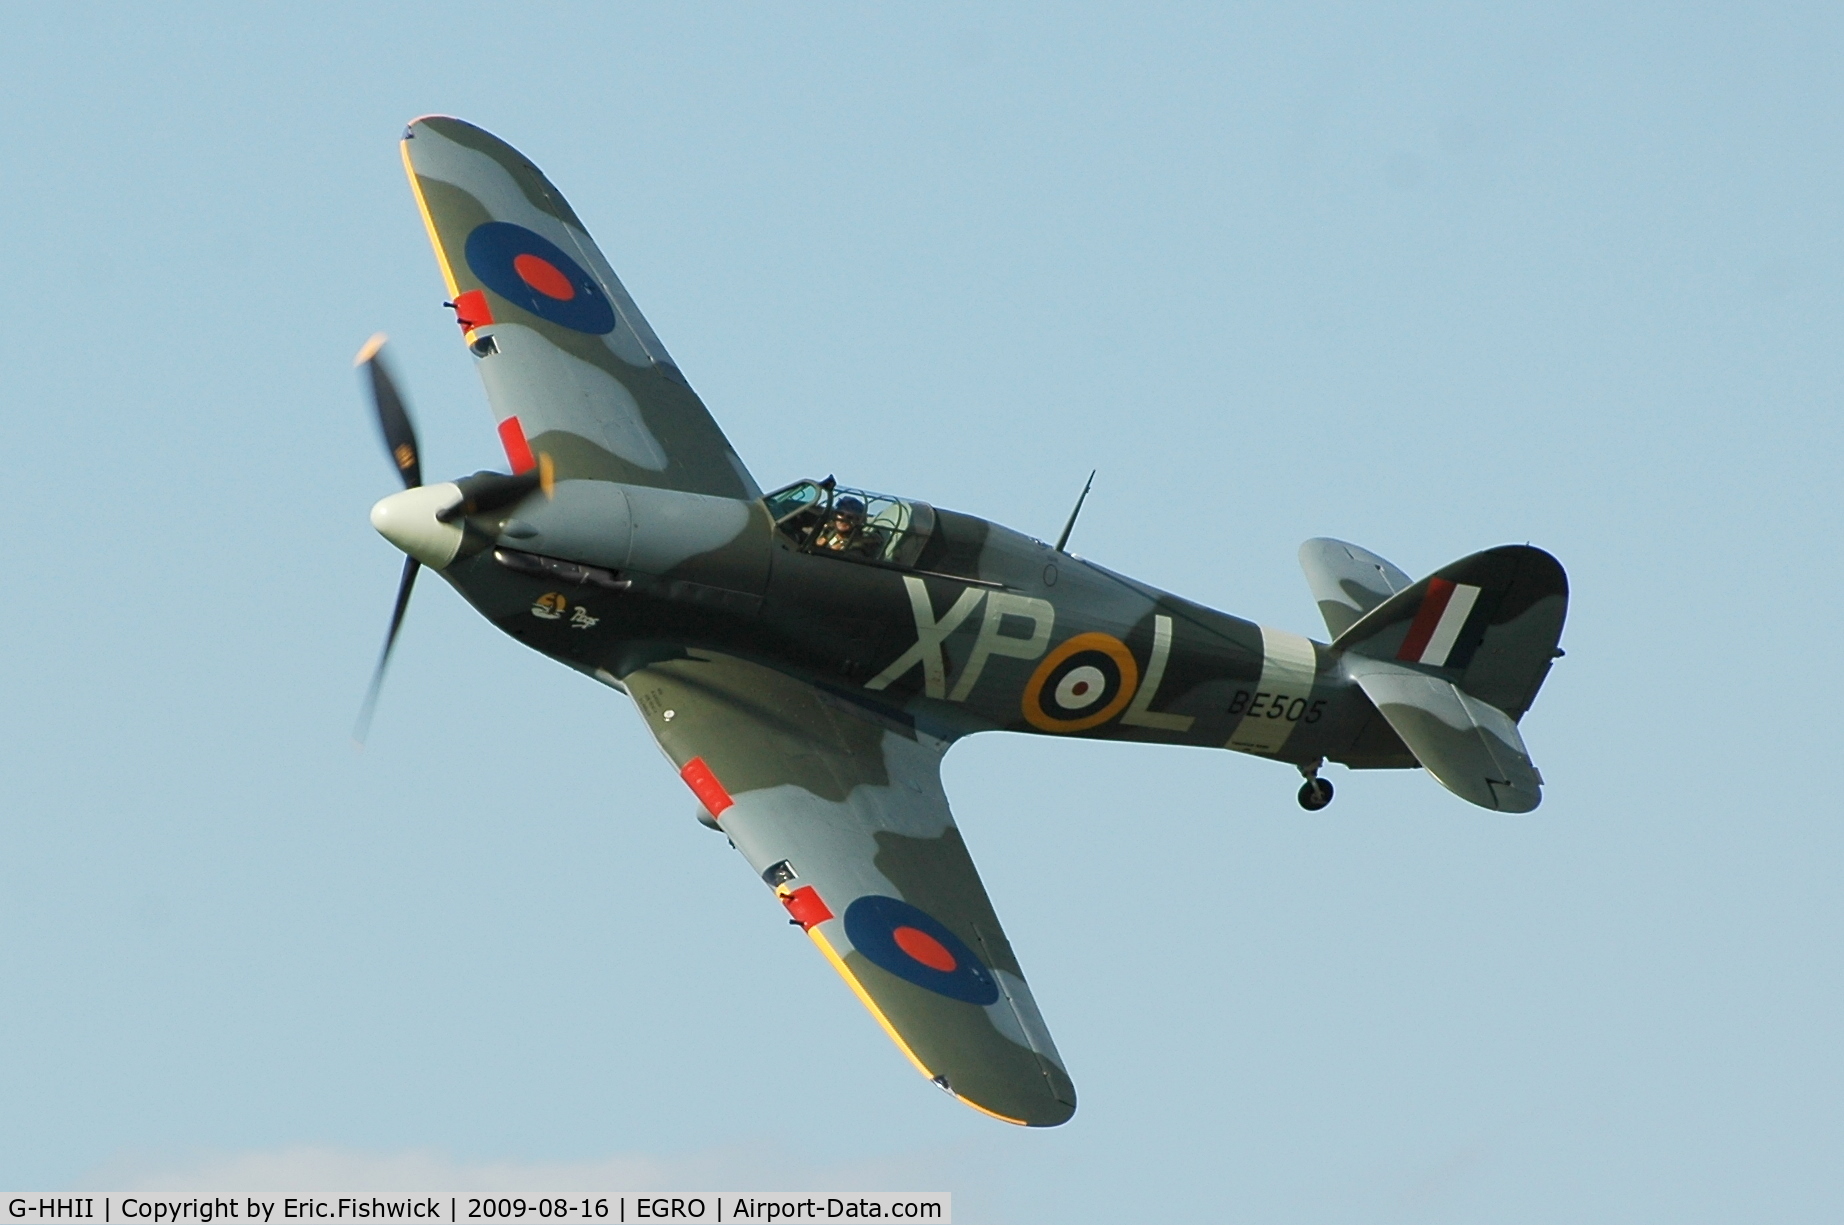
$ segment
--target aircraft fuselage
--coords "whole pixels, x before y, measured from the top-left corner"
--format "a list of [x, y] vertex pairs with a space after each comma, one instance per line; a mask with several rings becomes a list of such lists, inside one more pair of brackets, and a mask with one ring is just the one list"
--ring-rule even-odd
[[587, 515], [581, 499], [619, 489], [600, 482], [598, 490], [561, 488], [553, 503], [536, 494], [501, 518], [469, 521], [468, 541], [442, 573], [491, 621], [527, 646], [611, 683], [647, 664], [706, 647], [800, 675], [841, 699], [947, 739], [988, 730], [1229, 748], [1302, 765], [1329, 759], [1360, 767], [1415, 764], [1324, 644], [1216, 611], [1132, 580], [1001, 525], [938, 509], [928, 544], [910, 566], [883, 564], [805, 549], [776, 529], [763, 505], [626, 487], [619, 507]]

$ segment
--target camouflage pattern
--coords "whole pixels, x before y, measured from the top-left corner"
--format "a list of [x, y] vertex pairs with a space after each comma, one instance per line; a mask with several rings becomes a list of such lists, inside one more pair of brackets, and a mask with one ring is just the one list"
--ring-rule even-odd
[[[1344, 666], [1422, 765], [1451, 791], [1480, 806], [1508, 812], [1526, 812], [1540, 804], [1541, 777], [1530, 759], [1516, 724], [1532, 703], [1555, 658], [1566, 613], [1567, 583], [1562, 567], [1550, 554], [1528, 546], [1504, 546], [1469, 556], [1388, 597], [1338, 636], [1333, 648], [1346, 652]], [[1442, 626], [1452, 633], [1443, 643]]]
[[1501, 711], [1470, 696], [1455, 683], [1389, 663], [1354, 655], [1347, 658], [1347, 670], [1424, 768], [1451, 791], [1472, 803], [1499, 811], [1518, 813], [1534, 810], [1541, 801], [1541, 777], [1530, 760], [1515, 723]]
[[[509, 459], [543, 466], [555, 479], [515, 504], [464, 517], [460, 547], [439, 572], [488, 619], [531, 647], [630, 695], [702, 808], [922, 1073], [972, 1106], [1013, 1122], [1054, 1126], [1074, 1113], [1074, 1088], [955, 824], [940, 779], [940, 758], [960, 736], [993, 730], [1234, 749], [1290, 763], [1311, 776], [1327, 759], [1356, 768], [1427, 768], [1467, 800], [1510, 811], [1534, 806], [1537, 786], [1515, 726], [1548, 668], [1567, 602], [1560, 566], [1536, 549], [1491, 549], [1416, 584], [1374, 554], [1336, 541], [1308, 541], [1301, 560], [1336, 640], [1330, 645], [1193, 604], [979, 517], [894, 498], [878, 501], [888, 519], [829, 530], [859, 498], [821, 481], [762, 496], [554, 187], [510, 147], [455, 119], [427, 118], [410, 125], [404, 153], [452, 294], [484, 293], [492, 324], [465, 316], [467, 340], [499, 419], [520, 418], [530, 457], [508, 437]], [[528, 296], [495, 264], [478, 276], [465, 259], [493, 224], [516, 225], [513, 266], [550, 300]], [[567, 262], [597, 279], [580, 291], [551, 275]], [[605, 298], [616, 326], [588, 336], [606, 318], [585, 313]]]
[[[700, 789], [728, 837], [923, 1074], [986, 1112], [1017, 1123], [1050, 1126], [1074, 1113], [1075, 1092], [949, 811], [938, 768], [948, 743], [771, 667], [697, 649], [626, 674], [624, 682], [667, 755], [682, 769], [696, 760], [724, 790]], [[847, 906], [863, 897], [902, 899], [944, 923], [985, 968], [996, 990], [985, 1004], [949, 997], [891, 973], [854, 948], [845, 920]]]
[[[402, 145], [404, 161], [470, 351], [476, 356], [497, 420], [517, 420], [531, 451], [551, 455], [558, 479], [595, 479], [739, 498], [757, 498], [761, 491], [639, 311], [569, 205], [538, 169], [508, 144], [459, 119], [431, 116], [410, 123]], [[470, 254], [469, 239], [487, 221], [521, 227], [580, 262], [611, 307], [614, 325], [603, 334], [561, 325], [532, 308], [557, 301], [541, 291], [516, 301], [488, 285]]]
[[1358, 546], [1327, 538], [1314, 538], [1302, 544], [1297, 556], [1330, 633], [1335, 639], [1367, 614], [1412, 584], [1410, 577], [1388, 561]]

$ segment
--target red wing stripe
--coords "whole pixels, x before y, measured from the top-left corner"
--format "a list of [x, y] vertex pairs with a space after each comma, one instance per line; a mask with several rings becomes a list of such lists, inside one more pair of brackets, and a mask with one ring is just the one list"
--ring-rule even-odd
[[812, 886], [804, 886], [796, 890], [780, 896], [780, 900], [791, 916], [805, 931], [813, 927], [835, 917]]
[[481, 290], [473, 290], [458, 295], [454, 301], [457, 322], [465, 333], [495, 322], [485, 293]]
[[536, 461], [522, 428], [519, 418], [515, 415], [499, 423], [498, 430], [504, 448], [514, 473], [521, 474], [536, 468]]
[[718, 818], [735, 803], [733, 799], [701, 757], [694, 757], [681, 769], [681, 777], [713, 818]]
[[1429, 580], [1428, 588], [1421, 606], [1397, 655], [1398, 660], [1418, 662], [1432, 637], [1455, 589], [1455, 583], [1437, 577]]

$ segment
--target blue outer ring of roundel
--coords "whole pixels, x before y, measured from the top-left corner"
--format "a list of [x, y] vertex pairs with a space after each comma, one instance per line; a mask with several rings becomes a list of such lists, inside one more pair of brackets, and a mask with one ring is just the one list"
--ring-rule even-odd
[[[1000, 996], [994, 976], [956, 935], [927, 913], [901, 900], [881, 895], [866, 895], [850, 903], [843, 918], [847, 935], [854, 947], [874, 964], [900, 978], [938, 994], [979, 1006], [993, 1004]], [[915, 960], [896, 943], [894, 932], [900, 927], [911, 927], [932, 937], [952, 955], [957, 965], [950, 971], [941, 971]]]
[[[497, 295], [544, 320], [578, 332], [599, 335], [613, 331], [617, 317], [599, 285], [575, 260], [546, 238], [520, 225], [492, 220], [475, 227], [465, 242], [465, 261], [477, 277]], [[568, 279], [575, 292], [571, 298], [561, 300], [537, 291], [516, 271], [515, 260], [522, 255], [532, 255], [547, 261]]]

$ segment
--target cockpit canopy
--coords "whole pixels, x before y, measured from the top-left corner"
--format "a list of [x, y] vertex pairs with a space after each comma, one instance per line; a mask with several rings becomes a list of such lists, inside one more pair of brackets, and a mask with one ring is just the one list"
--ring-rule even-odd
[[805, 552], [904, 567], [912, 567], [935, 527], [935, 512], [928, 503], [839, 486], [830, 477], [823, 481], [801, 481], [769, 494], [764, 499], [778, 531]]

